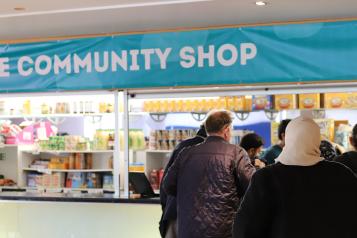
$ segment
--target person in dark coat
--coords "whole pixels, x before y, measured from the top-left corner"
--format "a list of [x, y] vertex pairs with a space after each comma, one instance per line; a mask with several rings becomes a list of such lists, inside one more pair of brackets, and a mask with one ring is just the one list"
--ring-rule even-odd
[[232, 223], [240, 201], [240, 199], [243, 195], [255, 170], [246, 152], [240, 147], [229, 143], [231, 137], [232, 123], [232, 115], [227, 111], [217, 111], [210, 113], [205, 122], [205, 125], [208, 136], [205, 142], [182, 151], [174, 163], [169, 169], [163, 181], [163, 186], [166, 192], [171, 195], [177, 197], [178, 227], [178, 238], [232, 238]]
[[259, 158], [259, 154], [260, 154], [263, 148], [264, 143], [262, 137], [255, 133], [249, 133], [245, 135], [244, 135], [241, 140], [239, 145], [246, 151], [251, 160], [251, 163], [258, 169], [265, 167], [266, 163], [266, 161]]
[[276, 144], [267, 149], [262, 156], [261, 159], [265, 161], [267, 165], [270, 165], [275, 163], [275, 159], [279, 156], [282, 151], [282, 150], [285, 145], [285, 132], [286, 128], [291, 120], [289, 119], [285, 119], [280, 122], [278, 129], [278, 134], [279, 142]]
[[[161, 183], [160, 190], [160, 201], [162, 209], [162, 216], [160, 222], [160, 231], [161, 237], [177, 237], [176, 226], [177, 212], [176, 197], [167, 194], [163, 188]], [[195, 137], [185, 140], [178, 144], [172, 153], [169, 160], [164, 172], [164, 177], [168, 170], [174, 162], [178, 156], [181, 151], [186, 148], [203, 142], [207, 136], [206, 131], [204, 125], [201, 126], [197, 133]]]
[[289, 123], [286, 131], [285, 146], [276, 163], [260, 170], [253, 176], [251, 183], [238, 211], [233, 228], [233, 237], [238, 238], [318, 238], [357, 238], [357, 220], [354, 219], [357, 212], [357, 177], [346, 167], [335, 162], [327, 161], [320, 157], [319, 147], [320, 143], [320, 130], [317, 124], [311, 119], [299, 117]]
[[352, 151], [347, 152], [339, 156], [335, 159], [335, 161], [343, 164], [348, 167], [357, 175], [357, 124], [356, 124], [353, 129], [350, 138], [350, 142], [354, 150]]

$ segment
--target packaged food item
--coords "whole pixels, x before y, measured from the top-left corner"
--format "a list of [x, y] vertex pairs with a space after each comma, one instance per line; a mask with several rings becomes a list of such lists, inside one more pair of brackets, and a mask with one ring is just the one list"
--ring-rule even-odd
[[69, 169], [75, 169], [75, 154], [70, 154], [69, 159]]
[[25, 100], [23, 104], [23, 114], [31, 114], [31, 104], [30, 100]]
[[92, 153], [88, 153], [86, 154], [85, 155], [85, 169], [92, 169], [93, 167], [93, 155]]
[[151, 185], [154, 191], [155, 190], [159, 189], [159, 174], [158, 170], [154, 170], [156, 169], [152, 170], [150, 173], [150, 177], [149, 180]]
[[280, 95], [275, 95], [275, 109], [280, 110], [296, 109], [296, 95], [292, 94], [282, 94]]
[[111, 189], [115, 188], [113, 186], [113, 176], [110, 174], [104, 174], [103, 177], [103, 189]]
[[85, 167], [85, 162], [83, 154], [79, 153], [75, 153], [75, 169], [84, 169]]
[[320, 128], [321, 138], [326, 140], [333, 141], [334, 139], [334, 130], [335, 132], [334, 125], [334, 120], [332, 119], [315, 119], [314, 121], [318, 124]]
[[34, 174], [30, 173], [28, 174], [27, 175], [27, 187], [34, 187], [38, 186], [36, 184], [36, 180], [37, 174]]
[[86, 182], [87, 188], [99, 188], [101, 187], [101, 183], [100, 180], [101, 182], [100, 174], [96, 173], [87, 173]]
[[318, 93], [313, 93], [309, 94], [302, 94], [298, 95], [299, 99], [299, 108], [302, 109], [319, 109], [320, 107], [320, 94]]
[[86, 188], [86, 184], [85, 173], [77, 172], [69, 172], [67, 176], [66, 185], [67, 188]]
[[129, 172], [144, 172], [145, 170], [144, 163], [138, 162], [133, 162], [135, 163], [130, 163], [129, 166]]
[[269, 95], [265, 96], [260, 95], [258, 96], [253, 96], [252, 99], [252, 110], [267, 110], [272, 108], [272, 96]]

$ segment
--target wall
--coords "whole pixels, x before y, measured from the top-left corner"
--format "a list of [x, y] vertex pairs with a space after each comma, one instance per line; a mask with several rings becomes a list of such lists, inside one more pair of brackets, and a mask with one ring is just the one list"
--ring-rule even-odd
[[99, 238], [159, 238], [158, 223], [161, 213], [161, 208], [159, 205], [133, 204], [104, 204], [82, 203], [24, 202], [21, 203], [0, 201], [0, 238]]

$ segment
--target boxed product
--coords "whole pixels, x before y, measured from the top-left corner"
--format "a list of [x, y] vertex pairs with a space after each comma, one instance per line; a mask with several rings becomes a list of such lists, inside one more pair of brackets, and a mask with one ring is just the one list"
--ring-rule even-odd
[[274, 121], [272, 122], [271, 123], [271, 144], [273, 145], [278, 143], [279, 141], [278, 135], [278, 131], [279, 123]]
[[86, 182], [87, 188], [101, 188], [101, 179], [100, 174], [96, 173], [88, 173], [86, 178]]
[[253, 96], [252, 99], [252, 110], [267, 110], [272, 108], [272, 96], [268, 95], [263, 96], [261, 95], [257, 96]]
[[335, 131], [334, 124], [334, 120], [332, 119], [315, 119], [315, 122], [319, 125], [320, 129], [321, 136], [322, 138], [320, 139], [325, 139], [330, 141], [334, 141], [334, 129]]
[[103, 177], [103, 189], [112, 189], [114, 188], [113, 183], [113, 175], [109, 174], [104, 174]]
[[77, 172], [69, 172], [67, 176], [66, 183], [66, 187], [69, 188], [85, 188], [86, 186], [86, 180], [85, 173]]
[[345, 100], [345, 93], [325, 93], [324, 96], [324, 106], [326, 109], [343, 108], [344, 108]]
[[320, 94], [318, 93], [312, 93], [310, 94], [300, 94], [299, 97], [299, 108], [302, 109], [319, 109], [320, 107]]
[[296, 109], [296, 95], [292, 94], [282, 94], [280, 95], [275, 95], [275, 109], [280, 110]]

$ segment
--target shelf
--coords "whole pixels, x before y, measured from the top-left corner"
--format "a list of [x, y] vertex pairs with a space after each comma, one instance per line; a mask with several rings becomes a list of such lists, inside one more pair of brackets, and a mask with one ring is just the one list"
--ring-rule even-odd
[[60, 188], [42, 187], [25, 187], [21, 188], [17, 187], [19, 189], [25, 189], [29, 191], [41, 191], [45, 190], [48, 192], [55, 191], [64, 192], [81, 191], [96, 192], [101, 192], [105, 191], [110, 192], [114, 192], [114, 189], [93, 188]]
[[114, 150], [92, 150], [88, 151], [80, 150], [67, 151], [63, 150], [43, 150], [39, 151], [22, 151], [22, 152], [35, 154], [44, 153], [56, 154], [67, 153], [114, 153]]
[[16, 144], [0, 144], [0, 149], [3, 148], [16, 147], [18, 147], [18, 145]]
[[171, 150], [146, 150], [147, 153], [170, 153], [173, 151]]
[[87, 173], [94, 172], [113, 172], [113, 169], [79, 169], [81, 170], [74, 169], [70, 169], [66, 170], [62, 169], [43, 169], [27, 168], [23, 168], [23, 171], [30, 171], [42, 173], [45, 173], [49, 174], [55, 172], [64, 172], [62, 173], [71, 172], [83, 172]]
[[114, 116], [114, 113], [84, 113], [72, 114], [69, 113], [65, 114], [29, 114], [11, 115], [0, 115], [0, 119], [6, 119], [25, 118], [66, 118], [75, 117], [94, 116], [110, 116], [110, 115]]

